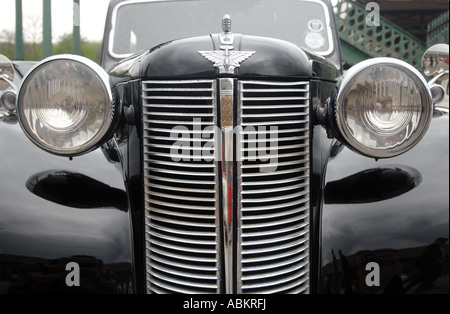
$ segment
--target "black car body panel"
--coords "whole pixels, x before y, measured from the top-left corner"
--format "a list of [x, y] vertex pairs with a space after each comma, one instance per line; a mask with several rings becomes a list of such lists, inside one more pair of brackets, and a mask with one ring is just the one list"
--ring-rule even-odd
[[[198, 51], [213, 51], [219, 49], [220, 43], [217, 35], [178, 40], [160, 45], [148, 51], [143, 51], [118, 63], [109, 70], [110, 75], [122, 78], [137, 78], [141, 77], [154, 78], [206, 78], [217, 77], [217, 70], [212, 63], [200, 55]], [[295, 45], [288, 42], [269, 38], [236, 35], [236, 49], [240, 51], [256, 51], [255, 55], [236, 70], [236, 77], [258, 78], [265, 77], [311, 78], [319, 78], [337, 82], [341, 74], [340, 69], [325, 59], [306, 52]], [[277, 60], [271, 63], [267, 60]]]
[[[73, 204], [79, 199], [71, 184], [64, 186], [64, 182], [58, 181], [54, 183], [62, 189], [66, 189], [66, 195], [57, 194], [59, 204], [34, 193], [27, 186], [36, 184], [36, 175], [46, 171], [46, 177], [52, 176], [58, 180], [57, 175], [70, 173], [67, 180], [72, 176], [82, 195], [86, 195], [83, 190], [94, 178], [101, 187], [94, 192], [99, 194], [104, 190], [104, 199], [109, 200], [117, 199], [118, 192], [125, 196], [125, 188], [121, 174], [113, 164], [108, 163], [100, 150], [73, 160], [48, 155], [36, 147], [24, 137], [20, 125], [0, 124], [2, 155], [1, 167], [2, 178], [0, 190], [1, 196], [0, 257], [2, 293], [113, 293], [134, 290], [134, 279], [130, 211], [126, 201], [115, 202], [115, 206], [107, 203], [99, 203]], [[79, 263], [82, 275], [80, 279], [84, 284], [69, 291], [64, 281], [69, 272], [65, 268], [69, 261]], [[82, 174], [81, 180], [75, 173]], [[88, 188], [92, 191], [93, 185]]]
[[[308, 80], [310, 95], [310, 246], [310, 293], [373, 293], [448, 292], [448, 244], [439, 239], [448, 239], [449, 227], [449, 145], [448, 140], [449, 128], [448, 113], [436, 114], [424, 139], [410, 151], [395, 158], [377, 160], [361, 156], [330, 137], [329, 131], [316, 113], [327, 105], [341, 74], [338, 44], [328, 59], [315, 55], [287, 42], [255, 36], [236, 35], [235, 48], [240, 51], [257, 51], [253, 57], [240, 65], [232, 75], [224, 75], [198, 52], [220, 50], [218, 34], [171, 41], [121, 60], [107, 56], [108, 36], [103, 47], [103, 66], [110, 76], [113, 98], [121, 104], [121, 117], [112, 139], [95, 151], [72, 159], [51, 155], [32, 145], [13, 118], [10, 124], [0, 122], [0, 266], [0, 293], [60, 292], [71, 293], [146, 293], [146, 267], [144, 217], [143, 139], [142, 80], [157, 79], [191, 80], [230, 77], [234, 79], [267, 79], [283, 81]], [[70, 271], [65, 266], [70, 262], [77, 262], [81, 267], [81, 287], [68, 287], [65, 281]], [[365, 267], [370, 261], [380, 265], [380, 285], [369, 287], [370, 271]], [[17, 86], [33, 63], [15, 63]], [[111, 9], [121, 1], [113, 0], [110, 6], [106, 27], [106, 35], [111, 27]]]
[[[328, 293], [442, 293], [448, 290], [448, 245], [435, 240], [448, 238], [449, 231], [448, 222], [448, 184], [448, 159], [449, 144], [445, 139], [449, 131], [448, 116], [433, 119], [429, 132], [423, 140], [411, 151], [395, 158], [377, 161], [362, 157], [343, 146], [335, 149], [339, 152], [330, 158], [327, 169], [321, 223], [322, 232], [321, 261], [322, 270], [321, 291]], [[371, 270], [364, 267], [370, 261], [377, 262], [380, 266], [380, 286], [367, 287], [366, 282]], [[428, 254], [431, 247], [435, 254]]]

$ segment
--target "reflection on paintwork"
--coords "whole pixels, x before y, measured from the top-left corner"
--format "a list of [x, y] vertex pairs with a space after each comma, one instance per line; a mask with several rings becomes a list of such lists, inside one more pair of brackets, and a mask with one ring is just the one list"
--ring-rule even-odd
[[[67, 293], [71, 294], [88, 293], [133, 293], [133, 289], [130, 284], [132, 280], [131, 275], [131, 264], [126, 263], [106, 264], [103, 261], [91, 256], [74, 256], [50, 260], [32, 258], [23, 256], [5, 255], [0, 255], [0, 264], [2, 271], [0, 275], [0, 293], [17, 294], [42, 293]], [[68, 286], [66, 280], [70, 273], [66, 266], [71, 263], [79, 264], [80, 286]]]
[[[41, 173], [43, 169], [65, 169], [65, 172], [80, 175], [75, 177], [68, 177], [64, 184], [70, 184], [69, 180], [76, 179], [82, 182], [89, 178], [99, 184], [106, 183], [116, 195], [110, 195], [111, 199], [119, 196], [117, 192], [125, 190], [121, 173], [116, 169], [115, 165], [107, 162], [102, 152], [98, 150], [84, 156], [77, 157], [72, 160], [51, 155], [41, 150], [30, 142], [24, 135], [19, 125], [8, 125], [0, 122], [0, 147], [8, 154], [1, 155], [0, 166], [2, 199], [0, 206], [0, 294], [13, 291], [22, 292], [40, 287], [46, 291], [65, 284], [64, 280], [56, 276], [53, 288], [48, 281], [50, 277], [46, 276], [47, 283], [40, 281], [43, 275], [54, 272], [56, 265], [63, 260], [76, 262], [78, 257], [85, 261], [99, 266], [113, 274], [112, 279], [116, 280], [116, 286], [97, 286], [105, 291], [114, 292], [135, 291], [135, 284], [133, 276], [130, 222], [128, 213], [113, 206], [91, 209], [74, 208], [41, 198], [27, 190], [26, 183], [33, 175]], [[84, 262], [80, 262], [81, 272], [81, 282], [80, 291], [94, 292], [94, 278], [88, 279], [83, 277]], [[61, 265], [60, 275], [67, 273]], [[89, 188], [81, 185], [78, 191]]]
[[111, 187], [103, 183], [82, 174], [61, 170], [50, 170], [37, 173], [33, 175], [27, 180], [26, 185], [29, 191], [38, 196], [56, 203], [67, 206], [78, 208], [103, 208], [114, 207], [123, 211], [127, 211], [127, 196], [125, 191]]
[[[449, 235], [448, 222], [449, 217], [448, 206], [449, 179], [448, 175], [449, 167], [448, 160], [443, 160], [441, 156], [448, 156], [449, 142], [440, 140], [449, 132], [448, 115], [442, 115], [438, 118], [433, 119], [429, 131], [422, 141], [411, 151], [399, 157], [377, 161], [358, 156], [347, 148], [337, 144], [333, 146], [334, 156], [329, 163], [326, 184], [340, 184], [347, 179], [359, 179], [355, 174], [363, 174], [370, 169], [388, 169], [392, 171], [400, 165], [403, 170], [414, 169], [421, 175], [421, 182], [412, 189], [399, 194], [395, 197], [380, 199], [376, 202], [352, 203], [337, 200], [340, 193], [333, 194], [333, 202], [324, 205], [322, 223], [322, 269], [320, 291], [330, 293], [344, 293], [347, 282], [347, 292], [360, 293], [447, 293], [449, 273], [448, 268], [448, 243], [441, 244]], [[366, 287], [365, 280], [368, 273], [365, 269], [366, 263], [376, 262], [380, 265], [381, 287]], [[433, 249], [436, 257], [435, 262], [426, 262]], [[436, 276], [432, 286], [427, 285], [432, 275]], [[344, 191], [343, 198], [352, 194], [348, 191]], [[407, 179], [407, 174], [403, 173], [400, 178]], [[351, 274], [344, 277], [344, 269]], [[348, 262], [339, 254], [339, 249]], [[437, 254], [437, 246], [441, 253]], [[435, 273], [441, 268], [439, 275]], [[426, 264], [434, 265], [427, 268]], [[353, 186], [357, 185], [355, 180]]]
[[370, 169], [362, 171], [337, 181], [330, 182], [325, 186], [324, 197], [326, 205], [334, 203], [339, 204], [350, 204], [376, 202], [395, 197], [405, 193], [417, 187], [422, 181], [422, 177], [419, 171], [411, 167], [398, 165], [386, 166], [374, 169]]
[[[331, 249], [332, 261], [323, 267], [323, 292], [331, 294], [352, 294], [356, 293], [397, 294], [422, 293], [445, 293], [448, 282], [449, 268], [449, 253], [448, 238], [440, 237], [428, 246], [397, 250], [391, 249], [382, 249], [371, 251], [360, 251], [347, 257], [339, 248], [337, 257], [334, 249]], [[380, 267], [380, 285], [368, 286], [366, 280], [368, 273], [366, 266], [370, 263], [377, 263]]]

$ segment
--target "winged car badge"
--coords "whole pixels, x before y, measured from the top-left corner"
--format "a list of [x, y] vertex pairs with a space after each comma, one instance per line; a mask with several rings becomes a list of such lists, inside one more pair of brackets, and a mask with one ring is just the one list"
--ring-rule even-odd
[[229, 15], [225, 15], [222, 22], [223, 28], [223, 33], [219, 36], [221, 44], [220, 50], [212, 51], [198, 51], [199, 55], [200, 54], [210, 61], [214, 63], [213, 66], [219, 68], [219, 73], [234, 74], [234, 69], [240, 67], [240, 64], [252, 56], [256, 51], [233, 51], [234, 35], [231, 31], [231, 20]]

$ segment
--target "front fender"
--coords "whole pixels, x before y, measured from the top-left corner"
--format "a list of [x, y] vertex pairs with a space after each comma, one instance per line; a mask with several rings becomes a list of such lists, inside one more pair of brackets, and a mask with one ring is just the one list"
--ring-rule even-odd
[[[322, 230], [320, 291], [327, 293], [448, 293], [449, 272], [448, 268], [449, 202], [449, 123], [448, 114], [434, 119], [426, 135], [418, 145], [408, 152], [397, 157], [378, 161], [358, 155], [349, 149], [342, 147], [339, 153], [329, 160], [325, 183], [325, 192], [321, 218]], [[365, 200], [361, 196], [362, 191], [368, 192]]]
[[[40, 173], [56, 171], [55, 173], [77, 173], [82, 180], [89, 178], [93, 182], [98, 182], [100, 187], [111, 187], [110, 191], [126, 195], [122, 176], [115, 166], [107, 161], [101, 150], [97, 150], [86, 155], [77, 157], [71, 161], [67, 158], [51, 155], [39, 149], [26, 138], [18, 124], [12, 125], [0, 122], [0, 270], [0, 293], [54, 292], [97, 293], [130, 292], [134, 290], [131, 226], [127, 201], [122, 198], [120, 204], [106, 203], [95, 208], [90, 208], [82, 203], [64, 202], [64, 198], [59, 199], [59, 203], [47, 200], [31, 191], [30, 186], [35, 186]], [[78, 280], [79, 286], [66, 283], [66, 278], [70, 277], [69, 283], [76, 283], [71, 262], [79, 265]], [[61, 195], [73, 195], [71, 191], [65, 191], [62, 187]], [[102, 195], [107, 200], [109, 195]], [[111, 197], [112, 201], [118, 197]]]

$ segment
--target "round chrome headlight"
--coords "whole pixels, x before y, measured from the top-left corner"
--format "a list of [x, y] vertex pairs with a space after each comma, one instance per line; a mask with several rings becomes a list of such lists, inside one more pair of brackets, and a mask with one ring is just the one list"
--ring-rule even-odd
[[108, 75], [100, 66], [86, 58], [72, 55], [60, 55], [43, 60], [26, 76], [19, 90], [17, 101], [17, 112], [21, 126], [27, 135], [36, 145], [49, 152], [64, 156], [74, 156], [86, 153], [96, 148], [103, 143], [107, 136], [111, 134], [115, 114], [117, 111], [113, 104]]
[[342, 140], [352, 148], [364, 155], [376, 158], [386, 158], [400, 155], [415, 146], [424, 135], [429, 126], [432, 116], [433, 109], [430, 92], [426, 82], [419, 72], [412, 66], [402, 61], [391, 58], [374, 58], [359, 63], [348, 70], [338, 85], [338, 91], [333, 109], [335, 121]]

